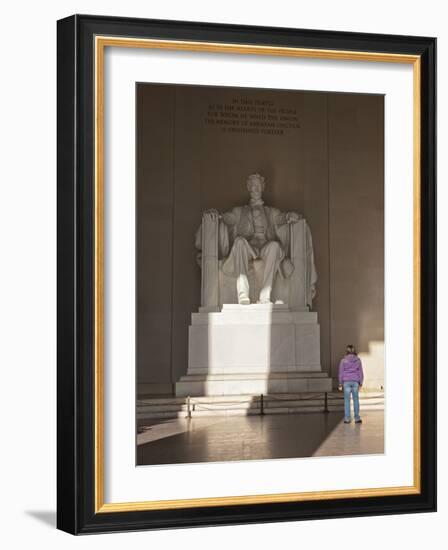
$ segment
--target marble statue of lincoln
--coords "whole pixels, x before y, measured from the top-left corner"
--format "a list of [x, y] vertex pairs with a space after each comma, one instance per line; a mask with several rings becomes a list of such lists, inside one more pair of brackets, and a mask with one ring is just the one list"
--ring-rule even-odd
[[271, 295], [274, 279], [279, 272], [282, 277], [289, 277], [294, 270], [294, 266], [287, 255], [288, 247], [288, 225], [298, 221], [302, 217], [294, 212], [282, 212], [276, 208], [265, 205], [262, 199], [265, 181], [259, 173], [248, 175], [247, 186], [250, 197], [249, 204], [235, 207], [221, 215], [216, 209], [207, 210], [204, 214], [220, 221], [219, 242], [220, 255], [223, 259], [222, 270], [225, 274], [236, 278], [238, 302], [243, 305], [250, 304], [248, 272], [250, 268], [250, 262], [256, 259], [261, 259], [263, 263], [263, 272], [261, 288], [258, 303], [271, 303]]

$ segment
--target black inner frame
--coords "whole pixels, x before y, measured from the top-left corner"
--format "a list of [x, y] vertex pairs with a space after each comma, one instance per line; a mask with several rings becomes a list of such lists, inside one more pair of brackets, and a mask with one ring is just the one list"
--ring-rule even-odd
[[[58, 22], [58, 111], [58, 168], [58, 279], [57, 310], [58, 319], [57, 434], [58, 438], [57, 475], [57, 527], [73, 534], [136, 530], [362, 516], [435, 511], [436, 507], [436, 150], [436, 85], [436, 42], [434, 38], [216, 24], [75, 15]], [[419, 55], [421, 59], [421, 384], [421, 494], [278, 503], [235, 505], [146, 511], [94, 513], [94, 159], [94, 35], [200, 41]]]

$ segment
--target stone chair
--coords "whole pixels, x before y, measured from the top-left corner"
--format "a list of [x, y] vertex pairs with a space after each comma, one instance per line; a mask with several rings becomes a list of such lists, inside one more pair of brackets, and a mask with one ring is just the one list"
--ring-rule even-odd
[[[275, 278], [271, 299], [275, 303], [279, 303], [287, 305], [291, 311], [310, 311], [315, 291], [316, 276], [311, 235], [306, 220], [302, 218], [298, 221], [290, 224], [284, 228], [288, 233], [285, 239], [287, 246], [287, 257], [291, 261], [293, 269], [288, 278], [278, 273]], [[212, 219], [208, 216], [203, 216], [199, 237], [200, 241], [201, 254], [200, 261], [202, 270], [201, 283], [201, 303], [200, 312], [221, 311], [223, 304], [237, 304], [236, 277], [231, 277], [223, 273], [222, 266], [225, 257], [220, 257], [219, 236], [220, 224], [225, 223], [217, 218]], [[255, 303], [259, 295], [263, 270], [263, 260], [256, 259], [251, 262], [251, 268], [249, 272], [250, 296], [251, 303]]]

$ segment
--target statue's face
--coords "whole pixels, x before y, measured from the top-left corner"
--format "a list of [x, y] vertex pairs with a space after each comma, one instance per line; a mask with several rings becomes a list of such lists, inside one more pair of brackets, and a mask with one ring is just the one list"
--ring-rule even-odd
[[263, 190], [263, 186], [261, 181], [257, 178], [252, 178], [249, 182], [248, 187], [249, 193], [251, 198], [256, 200], [261, 198]]

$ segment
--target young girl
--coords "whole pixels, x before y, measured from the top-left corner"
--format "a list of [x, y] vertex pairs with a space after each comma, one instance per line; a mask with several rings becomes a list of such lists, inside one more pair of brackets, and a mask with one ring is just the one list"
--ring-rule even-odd
[[353, 399], [355, 423], [362, 423], [359, 412], [359, 390], [362, 386], [364, 376], [361, 362], [353, 345], [348, 345], [346, 348], [346, 354], [339, 364], [339, 390], [344, 390], [344, 423], [351, 423], [350, 396], [352, 395]]

